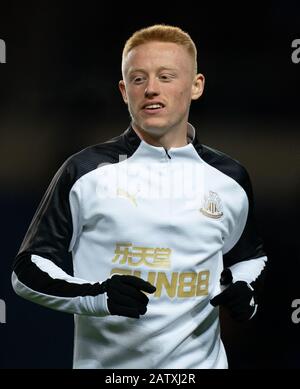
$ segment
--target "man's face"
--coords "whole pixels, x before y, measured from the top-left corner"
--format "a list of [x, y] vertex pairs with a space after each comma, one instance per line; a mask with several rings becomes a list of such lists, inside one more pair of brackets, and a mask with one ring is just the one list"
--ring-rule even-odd
[[133, 127], [139, 130], [142, 130], [150, 134], [159, 136], [171, 130], [181, 130], [186, 131], [186, 123], [188, 119], [189, 110], [191, 99], [196, 99], [202, 94], [204, 79], [202, 75], [195, 75], [193, 60], [185, 47], [174, 43], [164, 42], [150, 42], [136, 47], [129, 52], [124, 61], [122, 69], [123, 75], [123, 80], [118, 83], [124, 100], [128, 107], [133, 123]]

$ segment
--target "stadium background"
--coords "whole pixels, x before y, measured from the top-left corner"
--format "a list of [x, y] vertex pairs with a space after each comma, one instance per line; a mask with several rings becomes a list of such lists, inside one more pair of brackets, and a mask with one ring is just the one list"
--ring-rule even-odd
[[299, 247], [299, 170], [300, 120], [299, 116], [300, 64], [293, 64], [291, 42], [300, 37], [299, 19], [300, 5], [295, 1], [277, 1], [236, 5], [214, 3], [210, 6], [195, 2], [173, 3], [147, 3], [118, 5], [112, 2], [57, 3], [44, 1], [31, 3], [0, 2], [0, 38], [5, 40], [7, 48], [7, 64], [0, 64], [0, 184], [1, 233], [0, 298], [6, 302], [7, 324], [0, 324], [0, 368], [69, 368], [72, 361], [73, 321], [72, 316], [45, 309], [17, 297], [12, 290], [10, 283], [10, 267], [35, 210], [54, 173], [69, 155], [89, 145], [101, 142], [122, 132], [129, 123], [127, 108], [123, 103], [117, 87], [120, 76], [120, 63], [122, 46], [131, 33], [137, 29], [155, 23], [177, 24], [190, 33], [198, 48], [199, 71], [206, 75], [206, 88], [203, 98], [192, 105], [190, 121], [195, 125], [201, 142], [223, 151], [242, 162], [247, 168], [251, 176], [256, 199], [257, 220], [270, 261], [263, 300], [256, 320], [243, 326], [235, 324], [224, 313], [222, 317], [223, 337], [228, 353], [230, 366], [234, 368], [300, 368], [300, 326], [291, 322], [292, 300], [300, 298], [299, 275], [300, 270]]

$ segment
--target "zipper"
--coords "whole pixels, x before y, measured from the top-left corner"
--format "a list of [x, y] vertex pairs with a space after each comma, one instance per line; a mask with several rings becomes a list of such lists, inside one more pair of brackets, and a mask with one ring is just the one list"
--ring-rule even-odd
[[167, 156], [168, 156], [169, 159], [171, 159], [171, 157], [168, 152], [168, 150], [164, 148], [165, 151]]

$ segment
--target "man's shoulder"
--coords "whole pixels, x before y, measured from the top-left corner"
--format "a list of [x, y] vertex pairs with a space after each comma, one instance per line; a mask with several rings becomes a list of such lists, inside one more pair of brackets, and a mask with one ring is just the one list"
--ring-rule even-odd
[[72, 155], [68, 158], [68, 162], [75, 165], [83, 163], [86, 164], [97, 164], [102, 161], [104, 162], [106, 161], [111, 163], [117, 161], [118, 157], [122, 152], [126, 151], [126, 146], [124, 141], [123, 134], [122, 134], [98, 144], [91, 145], [83, 149]]
[[73, 183], [84, 175], [94, 170], [103, 165], [117, 163], [122, 155], [127, 155], [129, 151], [122, 133], [120, 135], [98, 144], [91, 145], [71, 155], [63, 164], [59, 170], [60, 175], [67, 176]]
[[222, 173], [230, 177], [240, 184], [245, 190], [249, 183], [250, 179], [246, 168], [236, 159], [221, 151], [206, 145], [202, 144], [200, 148], [197, 150], [201, 158], [208, 164]]

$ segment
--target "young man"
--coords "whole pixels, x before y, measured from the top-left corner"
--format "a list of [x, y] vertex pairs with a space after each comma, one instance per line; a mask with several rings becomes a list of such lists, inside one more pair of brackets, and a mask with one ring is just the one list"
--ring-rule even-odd
[[[136, 32], [125, 44], [122, 61], [122, 78], [119, 87], [132, 119], [131, 126], [121, 135], [102, 144], [90, 147], [70, 157], [56, 174], [39, 207], [16, 258], [12, 280], [15, 291], [24, 298], [54, 309], [75, 314], [75, 335], [74, 368], [227, 368], [227, 357], [220, 337], [218, 305], [224, 305], [236, 320], [249, 320], [256, 312], [255, 291], [265, 265], [266, 257], [254, 227], [251, 187], [247, 172], [240, 164], [224, 154], [200, 144], [188, 119], [191, 101], [199, 98], [203, 92], [204, 76], [197, 73], [196, 47], [188, 34], [175, 26], [155, 25]], [[72, 256], [74, 277], [62, 270], [65, 261], [71, 261]]]

